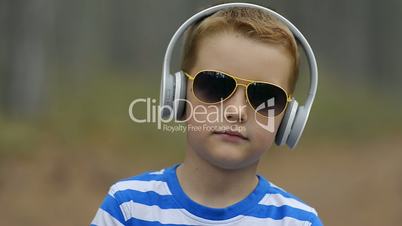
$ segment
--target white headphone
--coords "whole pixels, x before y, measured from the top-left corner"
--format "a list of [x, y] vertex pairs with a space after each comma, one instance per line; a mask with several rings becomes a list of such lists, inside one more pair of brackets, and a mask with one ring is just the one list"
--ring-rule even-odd
[[[181, 70], [171, 75], [170, 67], [173, 50], [178, 40], [185, 32], [189, 27], [198, 21], [220, 10], [229, 8], [238, 7], [256, 8], [264, 11], [277, 18], [287, 26], [300, 43], [306, 54], [307, 60], [309, 64], [310, 78], [310, 84], [308, 96], [304, 104], [300, 106], [294, 97], [288, 105], [275, 138], [276, 145], [282, 145], [287, 144], [289, 148], [294, 148], [297, 144], [301, 136], [307, 121], [316, 93], [318, 76], [316, 60], [313, 52], [309, 44], [303, 35], [294, 25], [281, 15], [267, 8], [258, 5], [246, 3], [228, 3], [214, 6], [201, 11], [191, 17], [180, 26], [171, 39], [167, 48], [164, 59], [161, 84], [160, 89], [160, 97], [161, 117], [165, 119], [173, 117], [180, 118], [184, 112], [185, 106], [185, 101], [174, 101], [186, 98], [186, 85], [187, 79]], [[174, 110], [169, 111], [166, 106]]]

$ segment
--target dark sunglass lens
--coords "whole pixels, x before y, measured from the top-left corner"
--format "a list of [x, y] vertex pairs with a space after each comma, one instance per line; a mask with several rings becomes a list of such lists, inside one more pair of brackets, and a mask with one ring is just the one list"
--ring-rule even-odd
[[272, 115], [272, 111], [274, 111], [273, 114], [275, 116], [279, 114], [283, 111], [286, 106], [287, 99], [285, 91], [278, 87], [274, 85], [263, 83], [253, 83], [248, 86], [247, 93], [250, 104], [252, 105], [254, 109], [263, 115], [268, 116]]
[[216, 103], [228, 97], [232, 93], [236, 86], [236, 81], [232, 78], [224, 74], [219, 72], [209, 71], [203, 71], [198, 74], [194, 80], [194, 93], [197, 98], [204, 102], [209, 103]]

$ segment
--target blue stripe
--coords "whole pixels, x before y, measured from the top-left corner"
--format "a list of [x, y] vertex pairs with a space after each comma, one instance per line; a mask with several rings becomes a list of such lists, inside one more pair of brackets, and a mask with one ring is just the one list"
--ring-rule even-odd
[[119, 191], [115, 193], [115, 196], [119, 198], [118, 203], [119, 201], [119, 205], [125, 202], [133, 201], [134, 202], [139, 203], [150, 206], [155, 205], [156, 205], [163, 209], [173, 209], [182, 208], [174, 199], [171, 195], [161, 195], [153, 191], [144, 192], [133, 190], [122, 190], [124, 191]]
[[146, 221], [134, 218], [132, 218], [127, 221], [128, 224], [126, 225], [133, 225], [150, 226], [188, 226], [190, 225], [176, 224], [163, 224], [157, 221]]
[[109, 195], [106, 195], [106, 196], [103, 202], [100, 207], [102, 209], [108, 213], [121, 223], [124, 224], [125, 222], [124, 217], [119, 206], [120, 205], [117, 201], [116, 199]]
[[279, 207], [273, 206], [269, 206], [258, 204], [256, 208], [253, 208], [248, 212], [243, 215], [247, 216], [251, 216], [259, 218], [270, 218], [276, 220], [280, 220], [284, 218], [285, 217], [291, 217], [301, 221], [311, 221], [312, 218], [317, 217], [314, 213], [306, 211], [300, 209], [285, 205]]

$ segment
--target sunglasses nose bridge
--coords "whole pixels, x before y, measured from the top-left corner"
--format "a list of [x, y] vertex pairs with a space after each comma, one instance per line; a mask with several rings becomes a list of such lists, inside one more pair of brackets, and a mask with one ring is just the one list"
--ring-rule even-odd
[[236, 82], [237, 86], [242, 86], [246, 88], [250, 82], [246, 80], [234, 77], [233, 77]]
[[242, 86], [246, 89], [248, 85], [247, 84], [237, 83], [237, 86]]

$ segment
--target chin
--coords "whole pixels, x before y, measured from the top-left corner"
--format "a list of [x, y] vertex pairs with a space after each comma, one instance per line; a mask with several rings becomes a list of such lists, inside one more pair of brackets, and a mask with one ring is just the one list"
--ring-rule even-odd
[[235, 170], [244, 168], [249, 166], [258, 161], [258, 158], [255, 158], [255, 156], [246, 156], [243, 154], [239, 154], [243, 151], [247, 151], [246, 150], [235, 150], [233, 147], [231, 150], [227, 150], [227, 148], [216, 148], [216, 149], [204, 152], [205, 153], [199, 153], [204, 160], [205, 160], [215, 167], [227, 170]]
[[257, 162], [257, 160], [251, 161], [232, 161], [225, 159], [226, 160], [214, 159], [210, 161], [211, 164], [218, 168], [220, 168], [226, 170], [237, 170], [245, 168]]

